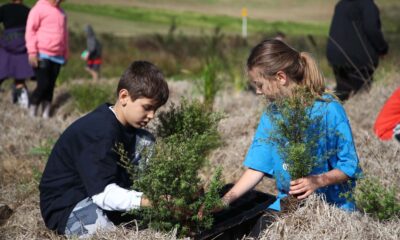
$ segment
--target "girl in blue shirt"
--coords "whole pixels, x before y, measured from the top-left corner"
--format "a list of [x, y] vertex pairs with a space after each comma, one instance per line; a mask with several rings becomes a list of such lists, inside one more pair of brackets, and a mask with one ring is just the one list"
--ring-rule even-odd
[[234, 186], [223, 198], [224, 203], [228, 205], [256, 186], [264, 176], [275, 177], [278, 193], [277, 200], [267, 208], [281, 211], [280, 200], [289, 195], [293, 195], [300, 199], [304, 199], [314, 192], [324, 195], [327, 202], [349, 211], [355, 210], [355, 203], [342, 196], [354, 187], [356, 177], [361, 173], [349, 122], [342, 105], [333, 97], [325, 92], [324, 79], [313, 58], [306, 53], [297, 51], [280, 40], [265, 40], [253, 48], [247, 61], [247, 68], [249, 79], [254, 86], [257, 94], [263, 95], [272, 103], [278, 98], [289, 97], [297, 87], [304, 87], [315, 96], [316, 100], [310, 109], [311, 117], [321, 116], [320, 137], [316, 154], [319, 159], [320, 164], [312, 170], [311, 175], [298, 179], [290, 179], [284, 161], [278, 153], [278, 146], [268, 141], [270, 134], [274, 132], [275, 127], [269, 113], [264, 113], [261, 118], [252, 143], [243, 164], [248, 168]]

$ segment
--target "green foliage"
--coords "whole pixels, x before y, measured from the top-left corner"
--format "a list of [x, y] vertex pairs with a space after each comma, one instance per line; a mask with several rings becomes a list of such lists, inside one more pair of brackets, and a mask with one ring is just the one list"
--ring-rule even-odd
[[222, 177], [222, 168], [218, 167], [212, 178], [207, 191], [202, 199], [200, 199], [200, 202], [202, 202], [202, 206], [204, 206], [203, 210], [203, 214], [208, 215], [202, 219], [198, 219], [198, 217], [196, 214], [192, 219], [201, 224], [202, 228], [206, 229], [210, 229], [211, 228], [213, 223], [213, 219], [210, 215], [213, 209], [218, 208], [222, 208], [223, 204], [219, 195], [220, 192], [223, 186]]
[[[242, 68], [238, 67], [239, 65], [238, 66], [232, 65], [229, 72], [230, 78], [233, 82], [234, 88], [236, 91], [241, 91], [248, 90], [249, 86], [249, 81], [248, 83], [247, 77], [245, 77], [244, 71]], [[243, 65], [244, 67], [244, 64]]]
[[[204, 192], [205, 184], [199, 176], [199, 171], [208, 163], [207, 154], [213, 149], [219, 146], [221, 142], [217, 127], [222, 114], [207, 112], [205, 105], [196, 101], [190, 103], [184, 99], [179, 107], [172, 106], [169, 110], [160, 114], [160, 123], [157, 128], [159, 138], [154, 152], [145, 167], [132, 167], [121, 149], [116, 151], [120, 153], [122, 165], [126, 167], [133, 180], [133, 189], [144, 192], [145, 196], [151, 201], [152, 207], [139, 210], [145, 224], [157, 230], [168, 231], [176, 228], [180, 236], [189, 235], [211, 227], [213, 222], [211, 210], [222, 205], [219, 194], [222, 187], [221, 170], [217, 170], [208, 185], [207, 191]], [[204, 218], [200, 219], [196, 215], [203, 205]], [[131, 214], [139, 214], [136, 209]]]
[[76, 107], [78, 111], [84, 113], [90, 111], [94, 109], [100, 105], [106, 102], [115, 102], [115, 94], [113, 90], [111, 92], [110, 89], [111, 87], [106, 85], [86, 84], [81, 85], [73, 85], [70, 90], [70, 93], [72, 97], [74, 102], [74, 106]]
[[217, 93], [221, 87], [217, 77], [218, 63], [217, 61], [212, 61], [211, 59], [205, 66], [202, 73], [202, 79], [203, 87], [202, 89], [204, 101], [205, 106], [209, 109], [212, 110], [215, 98]]
[[365, 212], [370, 214], [374, 217], [380, 220], [387, 220], [396, 217], [400, 217], [400, 203], [396, 196], [397, 190], [393, 187], [388, 189], [383, 186], [377, 178], [373, 177], [367, 177], [358, 181], [355, 189], [354, 196], [356, 203], [357, 207], [361, 209]]
[[288, 164], [288, 171], [292, 178], [297, 179], [309, 175], [311, 171], [315, 164], [314, 161], [317, 160], [315, 156], [311, 156], [312, 146], [308, 146], [303, 142], [295, 143], [289, 145], [286, 151], [287, 155], [285, 162], [289, 163]]
[[197, 149], [213, 149], [219, 146], [220, 142], [220, 136], [217, 129], [218, 123], [222, 119], [222, 114], [208, 111], [205, 105], [197, 101], [190, 102], [183, 98], [180, 106], [172, 106], [168, 111], [160, 113], [158, 117], [160, 122], [156, 130], [159, 137], [166, 139], [175, 135], [176, 137], [181, 138], [177, 140], [194, 139], [201, 144]]
[[[48, 139], [44, 141], [38, 146], [34, 147], [31, 149], [30, 150], [30, 154], [39, 156], [42, 163], [43, 162], [47, 161], [47, 160], [50, 155], [52, 149], [55, 143], [56, 142], [52, 139]], [[39, 184], [40, 180], [42, 176], [42, 171], [37, 166], [33, 166], [32, 170], [33, 174], [33, 179], [34, 183]]]
[[41, 159], [47, 159], [49, 156], [51, 152], [53, 146], [55, 142], [53, 139], [47, 139], [38, 146], [34, 147], [30, 149], [30, 154], [35, 155], [37, 155], [41, 157]]
[[317, 153], [318, 141], [321, 136], [320, 131], [322, 116], [311, 117], [311, 107], [316, 99], [308, 89], [299, 87], [294, 89], [291, 97], [283, 97], [270, 104], [267, 111], [275, 129], [271, 132], [269, 140], [278, 146], [278, 152], [286, 164], [288, 172], [292, 179], [297, 179], [309, 175], [314, 167], [318, 166], [319, 162]]

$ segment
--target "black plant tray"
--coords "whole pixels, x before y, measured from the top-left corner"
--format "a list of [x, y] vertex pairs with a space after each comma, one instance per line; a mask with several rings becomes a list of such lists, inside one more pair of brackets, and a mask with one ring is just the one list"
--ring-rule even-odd
[[[198, 240], [219, 239], [217, 240], [228, 239], [242, 239], [243, 236], [248, 234], [260, 216], [266, 211], [267, 207], [275, 201], [276, 197], [272, 195], [258, 191], [252, 190], [237, 200], [227, 209], [214, 214], [214, 225], [212, 229], [200, 232], [194, 236], [194, 239]], [[222, 194], [226, 193], [234, 184], [226, 184], [222, 190]]]

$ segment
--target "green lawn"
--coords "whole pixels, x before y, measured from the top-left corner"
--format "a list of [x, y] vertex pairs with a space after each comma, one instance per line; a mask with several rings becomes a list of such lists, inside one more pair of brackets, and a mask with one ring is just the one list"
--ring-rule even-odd
[[[226, 34], [241, 34], [241, 22], [240, 11], [243, 6], [248, 9], [248, 34], [263, 33], [273, 33], [281, 31], [289, 35], [305, 35], [310, 34], [318, 36], [327, 36], [330, 21], [336, 1], [318, 0], [305, 0], [301, 1], [289, 0], [254, 0], [250, 1], [244, 0], [168, 0], [148, 0], [144, 1], [132, 0], [89, 0], [85, 1], [77, 0], [67, 0], [62, 6], [68, 12], [70, 29], [80, 32], [84, 24], [89, 23], [99, 32], [108, 33], [124, 36], [132, 36], [153, 33], [166, 34], [174, 21], [178, 32], [188, 35], [200, 35], [213, 32], [217, 26]], [[376, 3], [380, 7], [383, 21], [383, 27], [386, 32], [398, 32], [400, 18], [397, 13], [400, 9], [400, 3], [396, 0], [381, 0]], [[25, 0], [26, 5], [33, 5], [36, 0]], [[0, 0], [0, 4], [9, 1]]]
[[[168, 8], [164, 9], [158, 8], [151, 8], [143, 6], [130, 6], [124, 5], [119, 1], [112, 5], [104, 1], [100, 1], [101, 4], [94, 4], [98, 1], [87, 1], [78, 3], [77, 1], [67, 1], [62, 5], [69, 15], [69, 23], [73, 30], [75, 26], [82, 27], [83, 23], [89, 23], [93, 25], [98, 29], [110, 31], [110, 33], [121, 35], [131, 35], [151, 32], [164, 33], [168, 30], [174, 21], [179, 31], [185, 34], [202, 34], [205, 32], [211, 32], [218, 26], [225, 34], [240, 34], [242, 25], [241, 18], [230, 15], [215, 14], [198, 11], [194, 8], [190, 9], [179, 9], [173, 10]], [[295, 35], [303, 34], [326, 35], [328, 30], [328, 22], [316, 22], [286, 21], [282, 20], [276, 21], [270, 21], [263, 19], [253, 18], [250, 16], [248, 20], [248, 30], [249, 34], [282, 31], [288, 34]], [[34, 0], [24, 1], [29, 5], [33, 5]], [[209, 5], [202, 2], [203, 9]], [[175, 6], [172, 2], [169, 6]]]
[[[155, 10], [144, 8], [132, 7], [128, 8], [106, 5], [98, 5], [94, 7], [93, 5], [73, 4], [65, 4], [66, 11], [83, 13], [96, 16], [99, 16], [145, 24], [155, 24], [162, 26], [169, 27], [173, 22], [184, 31], [190, 30], [194, 32], [199, 32], [203, 30], [210, 30], [220, 26], [224, 32], [231, 33], [241, 33], [241, 19], [233, 17], [220, 15], [211, 16], [193, 12], [172, 12], [161, 10]], [[323, 24], [303, 23], [278, 21], [272, 22], [268, 22], [264, 20], [249, 19], [248, 24], [249, 33], [262, 32], [271, 32], [279, 30], [287, 33], [296, 35], [301, 34], [306, 34], [323, 35], [327, 34], [328, 24]]]

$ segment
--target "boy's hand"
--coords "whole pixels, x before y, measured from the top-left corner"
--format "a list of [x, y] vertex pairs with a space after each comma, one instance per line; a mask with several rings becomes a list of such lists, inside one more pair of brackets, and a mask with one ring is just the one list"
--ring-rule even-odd
[[298, 195], [296, 199], [304, 199], [308, 197], [310, 195], [316, 190], [322, 186], [322, 179], [321, 175], [311, 175], [313, 176], [309, 176], [298, 179], [290, 182], [290, 189], [289, 194], [294, 195]]
[[151, 202], [148, 198], [143, 195], [141, 199], [141, 201], [140, 206], [143, 207], [150, 207], [152, 206]]

